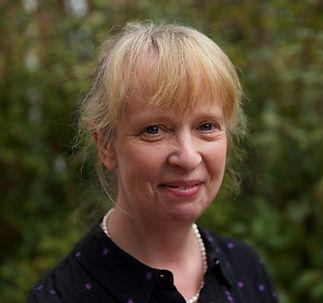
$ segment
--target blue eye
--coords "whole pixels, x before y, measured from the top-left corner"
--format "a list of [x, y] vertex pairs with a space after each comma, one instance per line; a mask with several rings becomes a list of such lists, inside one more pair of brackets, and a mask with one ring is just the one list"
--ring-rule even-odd
[[152, 126], [147, 126], [149, 127], [145, 128], [145, 133], [150, 134], [148, 135], [153, 135], [158, 134], [158, 133], [160, 129], [161, 128], [157, 125], [150, 125]]
[[169, 132], [165, 125], [153, 124], [148, 126], [147, 126], [142, 130], [140, 134], [141, 138], [145, 141], [158, 141], [163, 139]]
[[202, 124], [201, 124], [199, 128], [201, 129], [199, 130], [206, 131], [210, 131], [212, 130], [214, 126], [213, 127], [212, 123], [204, 123]]

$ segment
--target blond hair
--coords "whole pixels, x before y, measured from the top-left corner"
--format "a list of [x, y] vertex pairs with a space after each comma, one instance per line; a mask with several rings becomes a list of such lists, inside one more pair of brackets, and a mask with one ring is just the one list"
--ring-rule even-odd
[[[208, 100], [221, 100], [223, 104], [225, 123], [229, 138], [239, 137], [245, 128], [244, 117], [241, 108], [242, 91], [236, 70], [230, 60], [215, 42], [200, 32], [190, 27], [172, 24], [164, 25], [156, 25], [152, 23], [132, 23], [125, 26], [119, 34], [104, 43], [96, 68], [92, 88], [81, 104], [80, 108], [79, 131], [79, 139], [88, 138], [95, 132], [102, 132], [108, 145], [113, 139], [114, 129], [126, 103], [134, 99], [143, 89], [142, 84], [139, 80], [137, 70], [149, 56], [153, 55], [154, 60], [148, 85], [149, 97], [146, 102], [154, 106], [165, 107], [172, 107], [180, 109], [193, 108], [201, 102], [201, 90], [208, 96]], [[110, 193], [104, 166], [97, 160], [97, 171], [102, 185], [106, 192]], [[86, 146], [95, 145], [91, 139]], [[234, 148], [233, 142], [230, 147]]]

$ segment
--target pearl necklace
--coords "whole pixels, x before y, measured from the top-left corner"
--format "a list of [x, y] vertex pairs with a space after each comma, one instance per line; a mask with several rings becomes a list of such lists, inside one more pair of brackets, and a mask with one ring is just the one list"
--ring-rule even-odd
[[[194, 223], [192, 226], [195, 237], [199, 245], [201, 255], [203, 264], [203, 277], [207, 269], [207, 261], [205, 245], [204, 244], [200, 233], [196, 224]], [[110, 216], [114, 209], [112, 207], [107, 213], [104, 217], [102, 223], [102, 228], [105, 234], [110, 238], [110, 235], [108, 229], [108, 221]], [[201, 290], [204, 285], [204, 280], [202, 280], [200, 287], [198, 291], [194, 296], [187, 300], [186, 299], [186, 303], [197, 303], [200, 293]]]

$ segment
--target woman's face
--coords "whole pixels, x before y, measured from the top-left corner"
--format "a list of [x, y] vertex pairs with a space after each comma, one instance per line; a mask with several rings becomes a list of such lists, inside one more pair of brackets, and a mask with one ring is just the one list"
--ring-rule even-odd
[[118, 181], [118, 188], [117, 205], [136, 217], [147, 218], [156, 222], [160, 220], [195, 221], [210, 204], [218, 192], [222, 181], [225, 167], [227, 140], [224, 122], [223, 107], [220, 101], [215, 100], [211, 105], [203, 104], [191, 111], [187, 110], [181, 112], [171, 109], [156, 108], [145, 105], [138, 101], [126, 106], [124, 114], [118, 123], [115, 130], [115, 137], [109, 151], [110, 156], [102, 160], [108, 168], [115, 167]]

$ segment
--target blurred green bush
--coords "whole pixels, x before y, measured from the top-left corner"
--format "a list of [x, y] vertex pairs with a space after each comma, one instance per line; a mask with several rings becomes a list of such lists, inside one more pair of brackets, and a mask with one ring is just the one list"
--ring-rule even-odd
[[238, 68], [247, 96], [245, 110], [249, 118], [249, 138], [243, 144], [247, 151], [246, 160], [238, 168], [244, 179], [238, 198], [222, 193], [201, 220], [201, 224], [215, 231], [245, 240], [261, 252], [278, 290], [282, 303], [323, 302], [323, 155], [323, 105], [322, 100], [323, 76], [323, 5], [321, 1], [294, 1], [290, 0], [260, 1], [205, 1], [201, 0], [155, 1], [100, 0], [88, 1], [39, 1], [33, 0], [7, 1], [0, 3], [0, 146], [0, 211], [0, 301], [4, 303], [24, 302], [28, 291], [40, 276], [66, 254], [85, 231], [88, 223], [96, 217], [90, 218], [86, 215], [96, 209], [99, 215], [106, 206], [100, 205], [101, 197], [90, 168], [84, 164], [81, 174], [83, 159], [79, 153], [72, 153], [76, 104], [89, 87], [90, 77], [100, 44], [110, 33], [111, 27], [124, 25], [127, 21], [152, 19], [193, 25], [214, 39], [229, 55]]

